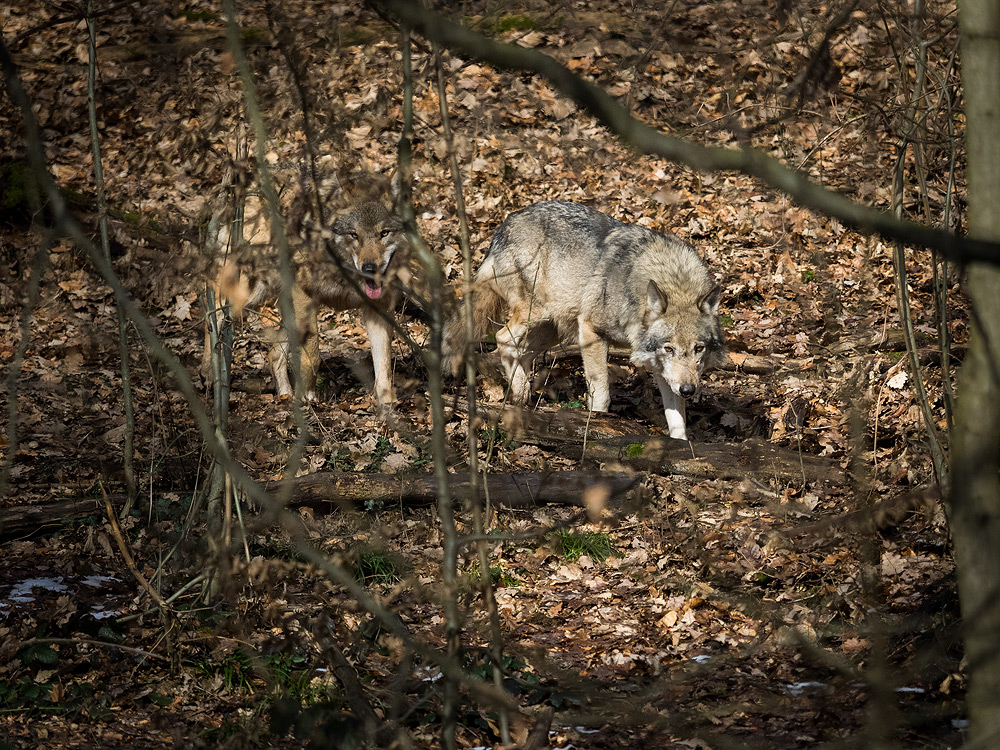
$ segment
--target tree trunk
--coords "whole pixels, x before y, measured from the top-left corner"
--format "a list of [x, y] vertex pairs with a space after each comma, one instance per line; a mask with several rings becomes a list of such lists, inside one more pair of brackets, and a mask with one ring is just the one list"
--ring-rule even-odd
[[[950, 516], [958, 578], [969, 683], [967, 698], [971, 747], [995, 747], [1000, 733], [1000, 500], [1000, 288], [1000, 268], [976, 262], [967, 268], [972, 311], [969, 348], [960, 376], [952, 451]], [[993, 0], [960, 0], [961, 49], [966, 125], [969, 222], [969, 233], [974, 239], [1000, 240], [1000, 137], [1000, 6]]]

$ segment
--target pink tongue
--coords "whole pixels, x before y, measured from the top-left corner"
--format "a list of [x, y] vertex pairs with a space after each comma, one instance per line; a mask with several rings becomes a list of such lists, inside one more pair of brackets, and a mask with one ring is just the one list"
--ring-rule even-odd
[[379, 299], [382, 293], [382, 289], [380, 286], [376, 286], [366, 282], [365, 289], [366, 294], [369, 298], [374, 300]]

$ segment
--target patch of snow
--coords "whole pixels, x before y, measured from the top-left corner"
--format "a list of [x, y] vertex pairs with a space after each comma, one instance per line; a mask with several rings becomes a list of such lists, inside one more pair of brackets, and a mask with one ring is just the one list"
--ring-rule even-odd
[[91, 575], [81, 579], [81, 584], [99, 588], [105, 583], [120, 580], [112, 576]]
[[34, 601], [34, 596], [30, 593], [35, 589], [39, 589], [51, 591], [58, 593], [66, 593], [69, 589], [63, 582], [63, 578], [59, 576], [48, 578], [35, 578], [27, 579], [13, 586], [8, 597], [10, 600], [22, 604]]
[[122, 613], [118, 610], [104, 610], [102, 605], [97, 605], [91, 610], [91, 614], [95, 619], [100, 620], [117, 616]]
[[799, 695], [807, 689], [814, 688], [823, 688], [827, 686], [824, 683], [812, 681], [804, 681], [806, 682], [792, 683], [784, 688], [792, 695]]

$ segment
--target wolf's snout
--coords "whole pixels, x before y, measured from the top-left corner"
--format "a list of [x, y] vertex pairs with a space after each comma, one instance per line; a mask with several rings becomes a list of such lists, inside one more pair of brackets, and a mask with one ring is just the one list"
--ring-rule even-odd
[[382, 294], [382, 287], [378, 280], [374, 278], [378, 270], [376, 264], [369, 262], [365, 262], [361, 267], [361, 271], [367, 278], [365, 278], [365, 292], [368, 297], [373, 300], [379, 299]]
[[692, 384], [684, 384], [679, 387], [680, 395], [685, 397], [689, 397], [694, 395], [696, 391], [696, 386]]

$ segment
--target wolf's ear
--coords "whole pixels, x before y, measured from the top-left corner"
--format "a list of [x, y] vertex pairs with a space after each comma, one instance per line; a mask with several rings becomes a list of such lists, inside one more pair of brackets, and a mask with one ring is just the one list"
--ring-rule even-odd
[[667, 297], [652, 279], [648, 281], [647, 290], [647, 307], [650, 313], [657, 316], [663, 315], [667, 309], [668, 303]]
[[717, 285], [698, 300], [698, 307], [704, 314], [713, 316], [717, 314], [721, 299], [722, 287]]

